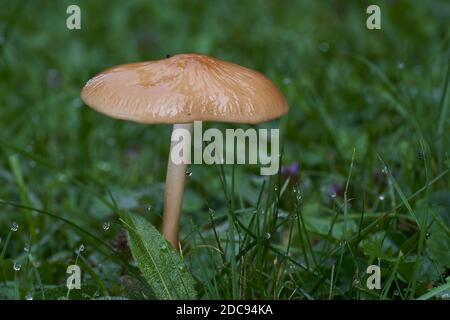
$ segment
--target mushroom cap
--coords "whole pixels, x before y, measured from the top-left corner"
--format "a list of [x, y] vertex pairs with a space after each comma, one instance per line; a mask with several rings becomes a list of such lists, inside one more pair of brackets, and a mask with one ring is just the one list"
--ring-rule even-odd
[[288, 109], [286, 100], [280, 91], [265, 76], [258, 72], [241, 66], [204, 55], [196, 54], [179, 54], [162, 60], [134, 63], [121, 65], [110, 68], [100, 73], [88, 81], [81, 92], [81, 98], [88, 105], [97, 111], [111, 117], [143, 123], [186, 123], [197, 121], [229, 122], [254, 124], [277, 118], [287, 113]]

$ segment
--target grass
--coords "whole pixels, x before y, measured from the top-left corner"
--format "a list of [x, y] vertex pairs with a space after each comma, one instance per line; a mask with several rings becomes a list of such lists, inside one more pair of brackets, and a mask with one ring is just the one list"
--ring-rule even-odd
[[[257, 166], [190, 166], [181, 222], [182, 255], [195, 281], [199, 299], [449, 299], [450, 240], [450, 124], [448, 111], [450, 6], [444, 1], [376, 1], [382, 9], [382, 30], [369, 32], [365, 27], [367, 1], [247, 1], [127, 1], [64, 1], [41, 3], [20, 0], [3, 5], [0, 14], [0, 199], [0, 299], [35, 299], [152, 298], [152, 294], [130, 254], [118, 214], [129, 211], [146, 217], [155, 227], [161, 223], [162, 198], [171, 127], [162, 125], [149, 126], [113, 120], [84, 107], [78, 95], [87, 79], [106, 67], [127, 62], [160, 59], [167, 54], [198, 51], [259, 70], [271, 78], [284, 93], [290, 105], [290, 115], [263, 127], [279, 127], [283, 141], [282, 164], [298, 163], [298, 171], [269, 177], [260, 176]], [[67, 266], [77, 261], [83, 271], [82, 290], [66, 291]], [[82, 9], [82, 30], [70, 31], [65, 28], [66, 7], [76, 2]], [[381, 267], [381, 290], [368, 290], [366, 268], [373, 263]], [[18, 231], [10, 229], [17, 222]]]

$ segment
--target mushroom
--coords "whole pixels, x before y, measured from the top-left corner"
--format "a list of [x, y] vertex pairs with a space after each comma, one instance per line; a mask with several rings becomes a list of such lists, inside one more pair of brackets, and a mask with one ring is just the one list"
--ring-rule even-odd
[[[88, 81], [81, 93], [82, 100], [89, 106], [99, 112], [114, 118], [149, 124], [162, 123], [173, 123], [173, 132], [180, 127], [192, 131], [194, 121], [208, 121], [256, 124], [277, 118], [287, 113], [288, 107], [285, 98], [272, 82], [260, 73], [250, 69], [201, 54], [194, 53], [173, 55], [161, 60], [135, 63], [116, 66], [103, 71]], [[163, 235], [177, 249], [179, 245], [178, 240], [179, 221], [186, 174], [186, 164], [175, 164], [169, 154], [164, 198]], [[175, 144], [172, 140], [171, 150]]]

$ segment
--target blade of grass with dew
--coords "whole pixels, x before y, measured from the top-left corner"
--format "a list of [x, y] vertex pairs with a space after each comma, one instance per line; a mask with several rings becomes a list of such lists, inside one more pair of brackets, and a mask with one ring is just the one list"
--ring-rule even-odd
[[[31, 206], [30, 198], [24, 181], [18, 157], [15, 155], [8, 155], [8, 159], [10, 167], [14, 175], [19, 192], [22, 204], [23, 204], [29, 207]], [[30, 235], [30, 242], [33, 242], [35, 238], [35, 229], [32, 214], [32, 212], [27, 211], [23, 210], [27, 222]]]
[[128, 238], [129, 246], [136, 261], [145, 278], [156, 296], [161, 299], [195, 299], [197, 294], [194, 288], [194, 282], [181, 257], [164, 238], [155, 227], [142, 217], [134, 214], [124, 214], [121, 219], [128, 231]]

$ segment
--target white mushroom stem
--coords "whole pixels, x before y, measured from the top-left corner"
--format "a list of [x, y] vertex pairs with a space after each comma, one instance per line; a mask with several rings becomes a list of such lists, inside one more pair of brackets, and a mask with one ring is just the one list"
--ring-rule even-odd
[[186, 163], [177, 164], [173, 162], [172, 155], [172, 151], [176, 145], [177, 149], [182, 147], [182, 149], [190, 153], [188, 157], [190, 160], [191, 144], [191, 139], [173, 140], [174, 138], [173, 134], [178, 129], [188, 130], [192, 138], [193, 127], [193, 123], [188, 123], [186, 124], [174, 124], [171, 139], [171, 143], [167, 171], [164, 198], [163, 228], [163, 236], [177, 249], [179, 248], [178, 239], [180, 213], [182, 204], [187, 165]]

